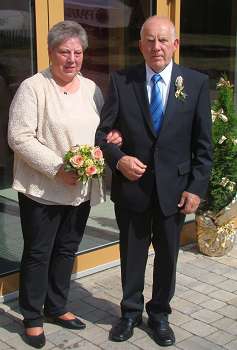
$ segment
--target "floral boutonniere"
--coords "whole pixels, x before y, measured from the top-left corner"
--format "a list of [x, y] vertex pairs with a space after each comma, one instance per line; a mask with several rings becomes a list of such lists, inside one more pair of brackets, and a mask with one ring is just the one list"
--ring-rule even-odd
[[175, 83], [176, 89], [175, 93], [175, 97], [180, 100], [183, 101], [186, 99], [187, 95], [184, 90], [184, 81], [182, 76], [178, 76], [176, 79]]

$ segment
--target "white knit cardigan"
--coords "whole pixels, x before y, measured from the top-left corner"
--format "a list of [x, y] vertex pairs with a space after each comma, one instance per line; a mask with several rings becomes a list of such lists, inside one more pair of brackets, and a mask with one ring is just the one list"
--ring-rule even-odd
[[103, 98], [100, 90], [94, 82], [81, 76], [77, 76], [80, 80], [79, 96], [75, 95], [76, 99], [71, 95], [66, 96], [60, 90], [53, 79], [49, 68], [23, 81], [15, 95], [10, 108], [8, 131], [8, 142], [14, 153], [14, 177], [13, 188], [18, 191], [43, 200], [59, 204], [76, 206], [89, 198], [92, 205], [104, 201], [105, 196], [102, 183], [99, 179], [94, 179], [85, 185], [79, 182], [76, 186], [65, 185], [59, 180], [55, 176], [63, 161], [63, 157], [70, 147], [77, 144], [94, 144], [94, 136], [99, 120], [99, 113], [103, 104]]

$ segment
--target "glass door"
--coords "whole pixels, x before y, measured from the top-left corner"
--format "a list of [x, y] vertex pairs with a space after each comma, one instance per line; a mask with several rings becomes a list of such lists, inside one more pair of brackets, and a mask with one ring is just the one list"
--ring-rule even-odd
[[[148, 0], [93, 0], [89, 1], [85, 0], [64, 0], [64, 19], [78, 22], [84, 27], [88, 35], [89, 47], [85, 53], [82, 74], [86, 77], [92, 79], [101, 89], [104, 95], [106, 95], [110, 72], [119, 69], [142, 62], [142, 57], [138, 49], [139, 33], [142, 24], [147, 17], [154, 13], [154, 1]], [[113, 204], [109, 199], [111, 174], [108, 168], [106, 177], [107, 189], [107, 199], [106, 203], [93, 207], [90, 216], [84, 237], [80, 246], [80, 253], [111, 245], [118, 241], [118, 231], [114, 215]]]
[[205, 73], [209, 75], [211, 84], [211, 97], [215, 99], [215, 86], [222, 73], [226, 73], [230, 81], [236, 85], [237, 81], [236, 57], [237, 49], [236, 31], [237, 21], [237, 2], [232, 0], [219, 1], [211, 0], [181, 0], [181, 30], [180, 37], [181, 41], [180, 62], [185, 65]]
[[22, 81], [33, 74], [37, 71], [36, 49], [35, 42], [36, 33], [35, 26], [35, 1], [23, 0], [19, 1], [15, 0], [0, 1], [0, 103], [0, 243], [0, 276], [18, 270], [20, 260], [22, 252], [22, 238], [17, 197], [17, 193], [11, 189], [13, 164], [13, 154], [8, 146], [7, 137], [7, 131], [9, 107], [12, 99], [17, 89]]

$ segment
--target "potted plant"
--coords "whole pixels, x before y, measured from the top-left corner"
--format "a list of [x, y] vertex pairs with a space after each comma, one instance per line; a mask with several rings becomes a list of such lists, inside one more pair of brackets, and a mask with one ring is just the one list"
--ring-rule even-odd
[[237, 201], [237, 116], [234, 105], [234, 95], [233, 86], [228, 80], [226, 76], [222, 76], [217, 84], [217, 98], [212, 105], [212, 115], [213, 127], [212, 131], [213, 151], [213, 166], [206, 200], [202, 202], [196, 216], [197, 232], [197, 238], [199, 250], [203, 253], [210, 256], [221, 256], [229, 252], [233, 247], [236, 235]]

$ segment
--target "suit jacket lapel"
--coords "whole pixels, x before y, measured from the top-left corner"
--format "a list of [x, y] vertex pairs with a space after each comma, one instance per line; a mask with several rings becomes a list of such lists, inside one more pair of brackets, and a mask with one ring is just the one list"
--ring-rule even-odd
[[146, 81], [146, 71], [145, 66], [144, 64], [139, 66], [138, 70], [136, 70], [136, 75], [133, 80], [133, 85], [137, 99], [138, 103], [140, 106], [145, 121], [152, 133], [155, 138], [157, 137], [156, 133], [153, 127], [152, 121], [149, 108], [149, 103], [147, 94]]
[[162, 133], [169, 124], [173, 115], [176, 107], [175, 106], [177, 102], [175, 95], [175, 82], [178, 76], [182, 75], [181, 71], [178, 65], [174, 63], [173, 66], [171, 76], [170, 86], [169, 93], [166, 106], [163, 123], [160, 133]]

